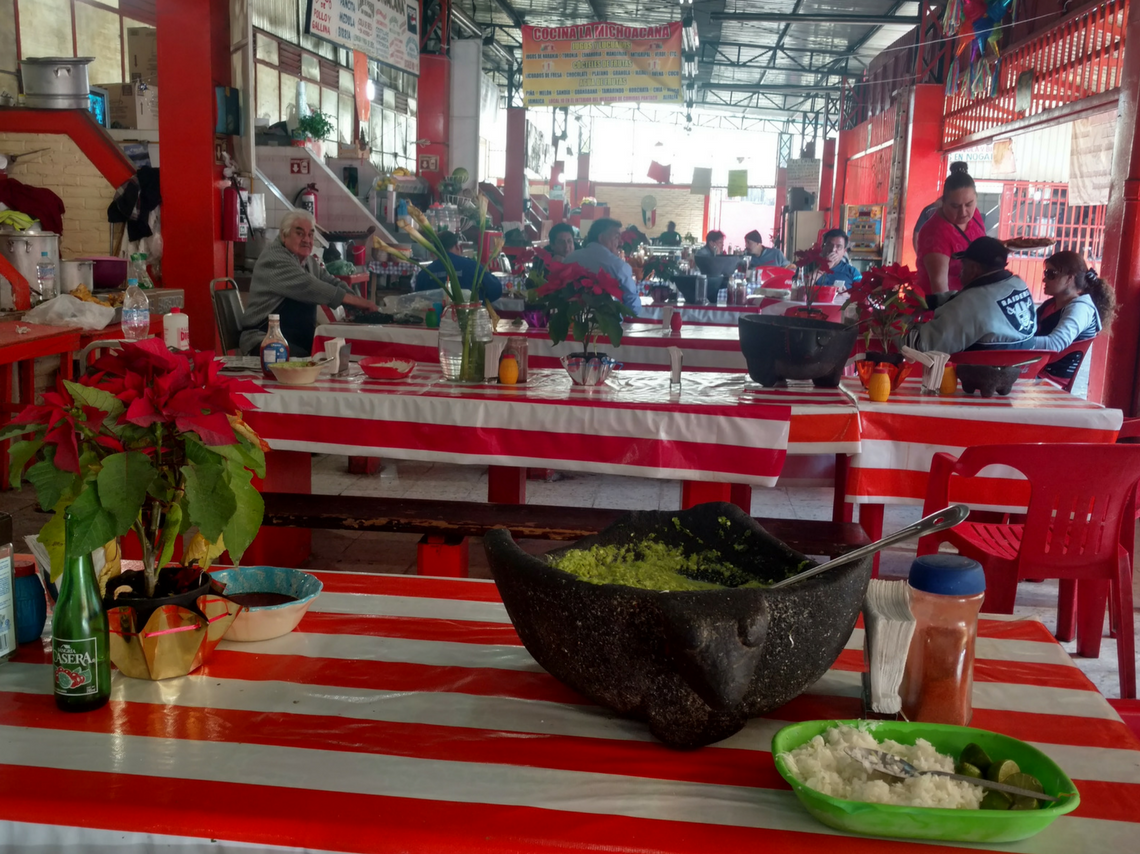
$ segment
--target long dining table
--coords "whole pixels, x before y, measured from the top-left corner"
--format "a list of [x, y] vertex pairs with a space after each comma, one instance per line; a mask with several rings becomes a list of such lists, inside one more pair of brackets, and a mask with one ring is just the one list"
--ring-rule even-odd
[[[49, 642], [26, 643], [0, 671], [0, 852], [119, 851], [135, 853], [357, 852], [361, 854], [567, 854], [708, 854], [712, 852], [847, 852], [857, 854], [977, 851], [971, 846], [848, 836], [815, 822], [774, 769], [771, 736], [787, 722], [860, 717], [863, 631], [857, 627], [833, 667], [799, 697], [751, 722], [729, 739], [692, 751], [675, 751], [654, 740], [645, 726], [594, 705], [547, 674], [521, 646], [492, 581], [319, 572], [324, 590], [294, 633], [254, 644], [223, 641], [207, 664], [189, 676], [154, 683], [113, 674], [110, 703], [84, 715], [58, 712], [53, 703]], [[1040, 622], [987, 617], [979, 622], [972, 725], [1030, 742], [1054, 759], [1077, 784], [1080, 806], [1028, 841], [989, 849], [1030, 854], [1133, 851], [1140, 828], [1140, 743]]]

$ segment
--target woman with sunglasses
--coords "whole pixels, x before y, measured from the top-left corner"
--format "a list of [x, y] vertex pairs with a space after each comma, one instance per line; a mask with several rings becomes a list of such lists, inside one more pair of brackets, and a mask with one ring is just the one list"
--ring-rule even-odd
[[[1075, 342], [1091, 339], [1110, 324], [1116, 310], [1114, 293], [1108, 284], [1089, 268], [1080, 254], [1073, 251], [1059, 251], [1046, 259], [1043, 275], [1045, 294], [1049, 297], [1037, 310], [1037, 336], [1024, 344], [1025, 348], [1059, 351], [1066, 349]], [[1067, 379], [1074, 374], [1081, 359], [1080, 354], [1074, 353], [1050, 365], [1044, 371], [1055, 377]]]

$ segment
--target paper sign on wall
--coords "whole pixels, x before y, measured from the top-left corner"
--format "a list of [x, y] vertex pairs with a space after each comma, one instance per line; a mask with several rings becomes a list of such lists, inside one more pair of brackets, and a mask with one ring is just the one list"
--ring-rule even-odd
[[305, 28], [307, 33], [347, 49], [361, 52], [383, 64], [415, 76], [419, 76], [419, 0], [308, 0]]
[[712, 169], [704, 167], [695, 167], [693, 171], [690, 194], [695, 195], [707, 195], [711, 192], [712, 182]]
[[744, 170], [729, 170], [728, 174], [727, 197], [734, 198], [747, 197], [748, 193], [748, 172], [745, 168]]

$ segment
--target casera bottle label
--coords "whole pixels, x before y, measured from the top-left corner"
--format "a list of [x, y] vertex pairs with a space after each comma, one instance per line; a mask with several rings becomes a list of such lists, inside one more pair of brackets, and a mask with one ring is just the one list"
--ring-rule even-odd
[[53, 642], [53, 660], [55, 675], [55, 693], [67, 696], [78, 697], [99, 693], [96, 639], [68, 640], [57, 638]]

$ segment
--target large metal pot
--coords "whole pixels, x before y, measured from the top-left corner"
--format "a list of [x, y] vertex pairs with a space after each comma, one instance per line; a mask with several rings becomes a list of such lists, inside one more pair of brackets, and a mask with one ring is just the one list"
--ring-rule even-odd
[[[36, 266], [41, 260], [41, 253], [46, 252], [58, 269], [60, 259], [59, 252], [59, 235], [48, 232], [32, 233], [28, 232], [4, 231], [0, 234], [0, 252], [28, 281], [34, 289], [37, 278]], [[10, 310], [15, 308], [10, 284], [6, 280], [0, 279], [0, 309]]]
[[71, 293], [81, 284], [86, 286], [89, 291], [94, 290], [94, 262], [90, 260], [62, 260], [59, 265], [60, 273], [60, 293]]
[[20, 63], [27, 106], [35, 108], [76, 109], [87, 109], [89, 104], [88, 64], [94, 61], [93, 57], [48, 57], [23, 59]]

